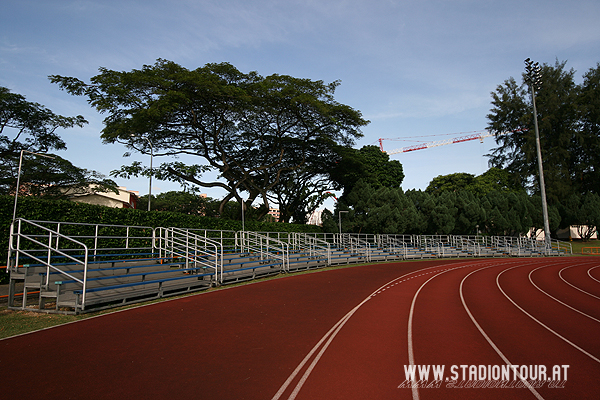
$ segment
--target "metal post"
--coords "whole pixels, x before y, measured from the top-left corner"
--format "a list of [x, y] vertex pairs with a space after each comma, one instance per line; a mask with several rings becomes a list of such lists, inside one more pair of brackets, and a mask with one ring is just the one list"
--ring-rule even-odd
[[533, 110], [537, 154], [541, 196], [542, 200], [542, 208], [544, 223], [545, 238], [546, 248], [550, 247], [551, 240], [546, 196], [543, 169], [539, 131], [535, 98], [535, 94], [536, 86], [541, 85], [541, 68], [537, 62], [533, 63], [528, 57], [525, 61], [526, 65], [526, 79], [529, 84], [531, 91]]
[[340, 211], [338, 212], [339, 218], [339, 228], [340, 238], [342, 234], [341, 215], [343, 213], [347, 213], [350, 211]]
[[243, 199], [241, 197], [240, 199], [241, 206], [242, 224], [242, 232], [245, 231], [245, 217], [244, 213], [245, 203]]
[[18, 172], [17, 181], [15, 192], [14, 206], [13, 211], [13, 216], [12, 221], [14, 221], [16, 217], [17, 205], [19, 189], [20, 189], [20, 177], [22, 168], [22, 164], [23, 154], [26, 152], [31, 154], [40, 156], [52, 159], [56, 158], [55, 157], [44, 154], [37, 153], [26, 150], [21, 150], [20, 153]]
[[148, 205], [147, 211], [151, 211], [151, 203], [152, 187], [153, 157], [153, 147], [151, 142], [148, 138], [144, 138], [148, 141], [150, 148], [150, 171], [149, 184]]

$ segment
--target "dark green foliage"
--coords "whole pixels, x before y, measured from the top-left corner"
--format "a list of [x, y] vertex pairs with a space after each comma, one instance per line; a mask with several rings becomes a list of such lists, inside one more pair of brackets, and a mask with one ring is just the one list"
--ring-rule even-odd
[[563, 218], [561, 226], [566, 228], [571, 225], [578, 226], [578, 234], [584, 241], [588, 241], [593, 234], [597, 232], [597, 228], [600, 224], [600, 195], [593, 193], [587, 193], [581, 196], [575, 194], [570, 196], [560, 207]]
[[452, 192], [461, 191], [466, 189], [473, 185], [475, 179], [474, 175], [466, 173], [456, 173], [447, 175], [439, 176], [432, 179], [425, 191], [432, 194], [438, 194], [449, 191]]
[[[540, 196], [530, 195], [523, 190], [513, 191], [500, 187], [500, 190], [485, 190], [483, 194], [478, 195], [467, 189], [453, 191], [447, 190], [434, 194], [424, 191], [411, 190], [405, 193], [400, 189], [384, 188], [375, 189], [360, 179], [352, 191], [340, 201], [334, 213], [326, 213], [323, 219], [323, 231], [336, 233], [339, 229], [338, 220], [340, 210], [349, 212], [342, 214], [342, 231], [347, 232], [376, 234], [380, 233], [403, 234], [449, 234], [466, 235], [479, 233], [491, 235], [506, 235], [513, 236], [524, 235], [532, 229], [543, 227]], [[575, 199], [570, 206], [572, 217], [568, 218], [567, 207], [549, 206], [550, 229], [553, 233], [561, 226], [572, 224], [590, 224], [598, 222], [593, 206], [600, 210], [600, 197], [589, 194], [583, 207], [583, 200]]]
[[457, 173], [435, 177], [430, 183], [425, 191], [432, 194], [440, 194], [447, 191], [453, 192], [466, 191], [470, 192], [478, 196], [482, 196], [494, 191], [508, 191], [517, 192], [523, 190], [523, 186], [519, 186], [518, 179], [512, 174], [506, 170], [493, 167], [484, 173], [478, 176], [466, 173]]
[[[61, 129], [84, 126], [87, 122], [82, 116], [67, 117], [56, 114], [40, 104], [27, 101], [24, 96], [10, 92], [6, 87], [0, 87], [0, 194], [15, 193], [20, 160], [23, 152], [20, 181], [21, 191], [34, 195], [41, 195], [55, 197], [65, 197], [66, 189], [71, 193], [79, 192], [95, 183], [99, 191], [116, 190], [115, 183], [105, 179], [101, 174], [76, 167], [67, 160], [55, 155], [48, 155], [48, 152], [66, 150], [66, 145], [57, 132]], [[41, 153], [47, 156], [41, 156], [33, 153]]]
[[[214, 205], [215, 200], [209, 198], [205, 198], [196, 193], [183, 191], [171, 191], [152, 196], [151, 205], [151, 211], [169, 211], [192, 215], [215, 216], [216, 212]], [[148, 199], [148, 195], [140, 196], [138, 208], [147, 210]]]
[[[61, 200], [49, 200], [32, 197], [19, 198], [17, 217], [33, 220], [65, 222], [79, 222], [83, 223], [159, 227], [174, 227], [237, 231], [242, 229], [241, 221], [218, 218], [194, 216], [176, 212], [145, 211], [132, 209], [119, 209]], [[14, 201], [14, 196], [0, 196], [0, 240], [1, 246], [0, 257], [6, 262], [10, 226]], [[321, 232], [321, 228], [317, 226], [261, 222], [253, 221], [246, 221], [245, 226], [246, 230], [269, 232]]]
[[[185, 154], [203, 160], [204, 165], [190, 165], [179, 162], [165, 163], [152, 172], [158, 177], [175, 181], [185, 185], [222, 188], [229, 193], [222, 201], [221, 208], [231, 200], [241, 201], [241, 192], [247, 193], [247, 206], [260, 199], [267, 213], [271, 199], [277, 199], [286, 221], [293, 215], [300, 220], [312, 203], [322, 201], [324, 197], [310, 198], [321, 193], [319, 176], [325, 175], [337, 157], [336, 146], [350, 147], [361, 135], [360, 128], [368, 123], [357, 110], [335, 101], [334, 94], [339, 82], [326, 83], [276, 74], [264, 77], [255, 72], [243, 73], [228, 63], [211, 63], [191, 71], [171, 61], [158, 60], [155, 64], [127, 72], [119, 72], [104, 68], [87, 83], [71, 77], [51, 76], [52, 81], [71, 94], [85, 96], [93, 107], [106, 115], [102, 137], [106, 143], [123, 143], [131, 149], [149, 154], [152, 147], [156, 157]], [[134, 164], [113, 172], [119, 176], [150, 174], [148, 170]], [[218, 172], [220, 181], [205, 182], [201, 174], [208, 170]], [[290, 183], [302, 176], [302, 183], [290, 189]]]
[[582, 194], [587, 192], [598, 193], [600, 186], [600, 72], [600, 63], [596, 68], [589, 71], [584, 76], [584, 81], [582, 85], [577, 105], [580, 113], [581, 128], [573, 144], [577, 155], [576, 162], [577, 167], [574, 172], [574, 177], [579, 187]]
[[372, 188], [377, 189], [383, 187], [399, 189], [404, 178], [404, 174], [402, 166], [400, 162], [396, 160], [390, 160], [388, 154], [383, 152], [376, 146], [363, 146], [360, 150], [342, 147], [338, 148], [339, 159], [335, 166], [330, 169], [329, 173], [330, 179], [336, 183], [338, 188], [344, 189], [343, 197], [352, 191], [359, 180], [361, 180], [369, 184]]
[[[600, 75], [600, 66], [585, 73], [583, 85], [577, 85], [574, 81], [575, 71], [565, 69], [566, 62], [556, 62], [554, 66], [544, 64], [541, 69], [542, 81], [541, 87], [536, 93], [536, 103], [538, 116], [540, 140], [548, 205], [558, 204], [573, 193], [582, 194], [588, 192], [599, 193], [600, 173], [597, 168], [600, 163]], [[488, 129], [497, 134], [496, 141], [499, 146], [493, 150], [490, 156], [490, 164], [508, 171], [511, 176], [511, 181], [533, 193], [539, 193], [539, 180], [533, 114], [530, 88], [524, 83], [518, 84], [514, 78], [509, 78], [492, 93], [493, 107], [488, 117], [489, 122]]]

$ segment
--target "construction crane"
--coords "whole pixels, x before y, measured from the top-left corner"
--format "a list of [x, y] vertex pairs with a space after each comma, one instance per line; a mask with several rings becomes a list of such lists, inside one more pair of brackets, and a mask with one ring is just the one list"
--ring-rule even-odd
[[385, 151], [383, 147], [383, 140], [390, 140], [381, 138], [380, 137], [379, 142], [381, 151], [386, 153], [389, 155], [408, 152], [435, 147], [465, 142], [475, 140], [479, 140], [483, 143], [483, 139], [492, 136], [497, 136], [487, 131], [480, 131], [464, 136], [456, 137], [451, 139], [421, 143], [416, 145], [401, 148], [390, 151]]

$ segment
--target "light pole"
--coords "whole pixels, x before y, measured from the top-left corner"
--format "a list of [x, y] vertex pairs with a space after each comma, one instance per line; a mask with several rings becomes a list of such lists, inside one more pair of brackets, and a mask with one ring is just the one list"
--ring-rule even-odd
[[340, 211], [338, 212], [339, 216], [339, 225], [340, 241], [341, 239], [342, 231], [341, 218], [341, 214], [343, 213], [347, 213], [350, 211]]
[[541, 80], [541, 68], [538, 62], [533, 62], [528, 57], [525, 61], [526, 67], [526, 81], [530, 87], [532, 99], [536, 144], [538, 164], [541, 196], [542, 200], [542, 207], [544, 223], [545, 238], [546, 246], [549, 247], [550, 241], [550, 233], [548, 213], [546, 196], [542, 160], [539, 132], [537, 116], [537, 112], [535, 98], [535, 91], [540, 89], [542, 81]]
[[153, 162], [153, 147], [151, 141], [147, 138], [145, 138], [148, 143], [150, 147], [150, 168], [149, 187], [148, 202], [148, 206], [147, 210], [150, 211], [151, 209], [151, 203], [152, 183]]
[[245, 217], [244, 213], [245, 203], [243, 199], [243, 198], [240, 197], [241, 208], [242, 222], [242, 232], [246, 231], [245, 230]]
[[12, 221], [14, 222], [16, 218], [17, 205], [19, 189], [20, 189], [20, 178], [22, 167], [22, 161], [24, 152], [52, 159], [56, 158], [55, 157], [44, 154], [37, 153], [26, 150], [21, 150], [20, 153], [18, 172], [17, 178], [17, 182], [16, 186], [15, 195]]

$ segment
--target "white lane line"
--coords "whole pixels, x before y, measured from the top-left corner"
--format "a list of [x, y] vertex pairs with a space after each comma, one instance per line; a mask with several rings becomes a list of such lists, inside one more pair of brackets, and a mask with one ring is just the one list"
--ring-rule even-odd
[[590, 268], [587, 272], [590, 277], [594, 280], [600, 283], [600, 280], [597, 279], [591, 275], [591, 270], [596, 269], [594, 268], [599, 268], [600, 266], [597, 266]]
[[274, 396], [271, 400], [276, 400], [280, 398], [289, 385], [312, 356], [315, 352], [328, 337], [334, 332], [335, 332], [339, 325], [346, 320], [346, 315], [331, 328], [321, 339], [306, 356], [296, 368], [280, 388], [278, 392]]
[[508, 300], [512, 303], [520, 310], [536, 322], [555, 335], [583, 353], [595, 361], [600, 363], [600, 359], [591, 354], [555, 331], [537, 319], [532, 315], [526, 311], [521, 307], [511, 298], [510, 298], [502, 288], [499, 281], [500, 276], [505, 272], [516, 267], [506, 269], [496, 276], [496, 281], [497, 285], [500, 290]]
[[[472, 264], [469, 264], [447, 269], [433, 276], [423, 283], [419, 288], [415, 294], [412, 301], [410, 310], [409, 314], [408, 327], [408, 351], [409, 363], [411, 366], [415, 366], [414, 355], [414, 350], [412, 336], [412, 322], [414, 313], [414, 309], [416, 302], [419, 293], [426, 284], [438, 276], [447, 272], [462, 268], [469, 267], [476, 267], [480, 266], [476, 263]], [[413, 400], [419, 400], [420, 398], [418, 389], [417, 385], [412, 385], [412, 396]], [[497, 266], [499, 264], [494, 264], [487, 267]], [[488, 261], [480, 263], [486, 265]]]
[[[479, 331], [490, 345], [496, 352], [504, 361], [508, 366], [512, 368], [512, 364], [486, 333], [476, 320], [468, 307], [464, 298], [463, 292], [463, 288], [465, 280], [471, 275], [484, 269], [489, 268], [493, 266], [487, 266], [489, 267], [484, 267], [477, 270], [473, 271], [464, 277], [459, 287], [459, 291], [461, 300], [464, 308], [472, 321]], [[519, 378], [523, 383], [531, 392], [538, 400], [543, 400], [543, 398], [532, 386], [527, 380], [523, 378], [519, 371]], [[508, 269], [516, 268], [512, 267]]]
[[[574, 285], [569, 282], [562, 276], [562, 272], [573, 266], [569, 266], [564, 268], [559, 271], [559, 277], [566, 283], [570, 286], [590, 296], [595, 298], [600, 299], [600, 297], [586, 291]], [[587, 270], [588, 274], [591, 269], [595, 268], [597, 267], [594, 267]], [[577, 266], [583, 265], [585, 264], [580, 264]]]
[[[415, 294], [412, 301], [410, 310], [409, 314], [408, 325], [408, 351], [409, 365], [415, 365], [414, 360], [414, 354], [412, 332], [412, 322], [414, 313], [414, 309], [417, 297], [424, 286], [430, 281], [436, 277], [449, 271], [450, 269], [441, 272], [433, 276], [423, 283], [419, 288]], [[411, 385], [412, 389], [412, 396], [413, 400], [419, 400], [419, 393], [417, 385]]]
[[[535, 271], [548, 267], [546, 266], [542, 266], [537, 268], [536, 268], [531, 271], [530, 272], [528, 276], [530, 281], [532, 285], [547, 296], [559, 303], [578, 313], [595, 321], [600, 323], [600, 320], [581, 311], [560, 300], [553, 296], [548, 293], [541, 288], [533, 281], [532, 275]], [[560, 272], [559, 270], [559, 274], [560, 276]]]
[[[317, 355], [294, 389], [288, 400], [291, 400], [295, 398], [319, 360], [333, 339], [353, 314], [366, 302], [377, 295], [382, 289], [395, 282], [418, 272], [422, 272], [424, 270], [419, 270], [404, 274], [388, 282], [380, 287], [363, 300], [363, 301], [350, 311], [335, 324], [319, 341], [305, 357], [291, 374], [273, 397], [272, 400], [277, 400], [281, 397], [288, 387], [317, 350], [324, 344], [324, 346]], [[424, 269], [435, 269], [444, 268], [450, 265], [457, 265], [455, 264], [443, 264], [445, 265], [433, 266]], [[431, 271], [426, 273], [428, 274], [436, 271]], [[411, 279], [410, 277], [403, 280]]]

